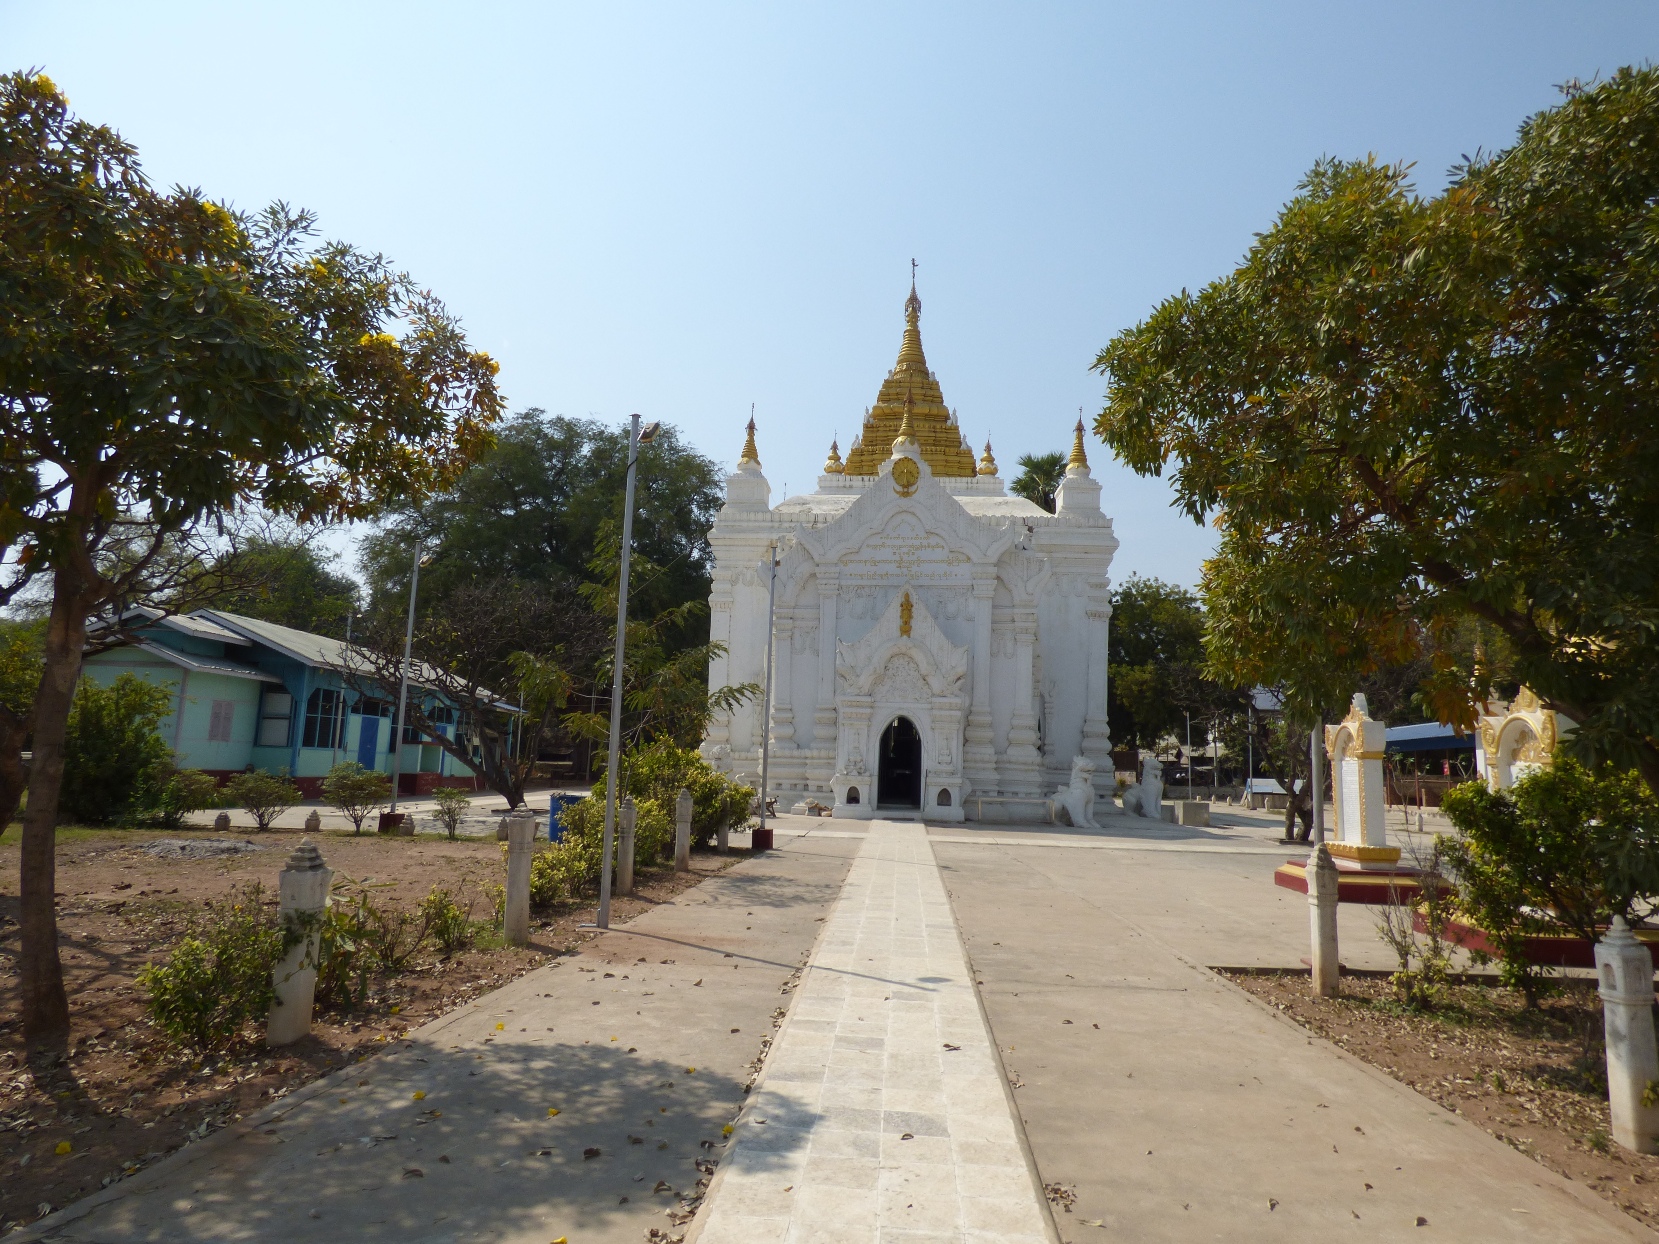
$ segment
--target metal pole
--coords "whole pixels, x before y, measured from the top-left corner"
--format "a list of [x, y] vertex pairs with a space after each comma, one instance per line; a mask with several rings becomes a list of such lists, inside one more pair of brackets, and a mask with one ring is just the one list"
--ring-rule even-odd
[[399, 780], [401, 769], [401, 737], [404, 730], [404, 725], [412, 646], [412, 637], [421, 555], [420, 542], [418, 538], [414, 546], [409, 605], [406, 624], [405, 648], [403, 657], [397, 718], [391, 742], [395, 747], [392, 778], [392, 791], [389, 811], [394, 814], [397, 808]]
[[1323, 725], [1322, 716], [1317, 719], [1310, 741], [1311, 841], [1316, 844], [1324, 842], [1323, 805], [1322, 736]]
[[766, 651], [762, 719], [762, 757], [760, 803], [760, 829], [766, 830], [770, 729], [770, 707], [775, 640], [774, 635], [775, 580], [778, 563], [775, 543], [768, 548], [769, 578], [768, 611], [768, 642]]
[[1245, 789], [1245, 805], [1248, 810], [1253, 810], [1253, 783], [1254, 771], [1253, 748], [1253, 709], [1254, 693], [1253, 689], [1249, 692], [1250, 698], [1247, 704], [1247, 773]]
[[1186, 721], [1186, 765], [1188, 792], [1189, 801], [1193, 799], [1193, 782], [1192, 778], [1193, 760], [1190, 712], [1185, 713]]
[[600, 898], [596, 923], [599, 928], [608, 930], [611, 900], [617, 781], [619, 761], [630, 556], [641, 416], [635, 412], [631, 417], [618, 591], [616, 633], [613, 663], [613, 679], [604, 822], [603, 826]]

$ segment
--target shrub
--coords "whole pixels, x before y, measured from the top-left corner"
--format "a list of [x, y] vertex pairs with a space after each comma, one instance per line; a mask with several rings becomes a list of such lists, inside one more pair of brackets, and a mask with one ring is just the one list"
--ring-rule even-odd
[[707, 845], [720, 828], [741, 825], [747, 818], [755, 797], [754, 790], [715, 771], [695, 749], [679, 747], [667, 739], [631, 751], [622, 759], [621, 792], [631, 795], [639, 805], [649, 800], [663, 810], [669, 821], [668, 843], [672, 844], [672, 818], [680, 789], [689, 789], [693, 797], [692, 837], [694, 844]]
[[391, 781], [388, 775], [366, 769], [355, 761], [344, 761], [331, 768], [324, 779], [322, 790], [325, 801], [352, 820], [355, 834], [360, 834], [364, 820], [387, 800], [391, 791]]
[[369, 943], [369, 931], [373, 908], [366, 890], [360, 890], [354, 900], [344, 902], [332, 896], [320, 923], [315, 1001], [320, 1008], [343, 1009], [356, 1005], [365, 997], [374, 962]]
[[470, 809], [470, 799], [465, 791], [449, 787], [440, 787], [432, 793], [435, 804], [432, 815], [433, 819], [446, 833], [451, 840], [456, 839], [460, 822]]
[[155, 685], [124, 672], [107, 688], [84, 676], [76, 691], [70, 713], [64, 747], [64, 777], [60, 799], [60, 818], [63, 822], [105, 826], [132, 817], [151, 771], [171, 765], [171, 751], [159, 732], [159, 722], [172, 711], [174, 700], [170, 685]]
[[[601, 797], [592, 795], [566, 808], [560, 817], [563, 838], [532, 858], [531, 903], [543, 908], [564, 898], [574, 898], [595, 890], [599, 883], [602, 858], [604, 803]], [[650, 867], [674, 840], [671, 817], [652, 799], [636, 799], [635, 868]], [[620, 844], [620, 827], [616, 826], [617, 840]]]
[[259, 830], [267, 830], [275, 819], [286, 809], [300, 802], [303, 796], [298, 787], [284, 775], [274, 775], [263, 771], [253, 770], [234, 775], [225, 786], [225, 798], [231, 806], [238, 806], [249, 812], [255, 819]]
[[217, 806], [222, 798], [217, 781], [209, 774], [193, 769], [180, 770], [167, 763], [148, 770], [135, 802], [143, 811], [146, 819], [165, 827], [172, 828], [181, 825], [186, 815]]
[[250, 1022], [265, 1019], [274, 1000], [273, 971], [284, 952], [285, 937], [273, 914], [264, 910], [262, 887], [253, 884], [225, 903], [213, 903], [162, 964], [150, 964], [139, 971], [138, 982], [148, 993], [149, 1012], [155, 1025], [173, 1039], [203, 1049], [225, 1046]]
[[1659, 809], [1635, 772], [1587, 768], [1569, 756], [1558, 754], [1552, 767], [1529, 774], [1508, 791], [1492, 793], [1481, 783], [1467, 783], [1448, 791], [1442, 807], [1462, 837], [1442, 839], [1441, 850], [1458, 883], [1457, 909], [1485, 930], [1499, 951], [1504, 981], [1534, 1001], [1540, 974], [1522, 953], [1526, 936], [1566, 930], [1593, 942], [1618, 914], [1633, 924], [1656, 908], [1650, 896], [1659, 895]]
[[473, 928], [470, 909], [462, 909], [447, 889], [435, 886], [421, 904], [422, 917], [445, 957], [451, 956], [468, 947], [473, 942]]

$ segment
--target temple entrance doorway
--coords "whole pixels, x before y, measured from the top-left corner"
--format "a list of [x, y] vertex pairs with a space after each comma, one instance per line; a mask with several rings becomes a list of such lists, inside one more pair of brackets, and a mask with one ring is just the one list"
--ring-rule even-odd
[[916, 727], [908, 718], [901, 716], [895, 718], [885, 729], [880, 739], [878, 769], [877, 806], [884, 807], [920, 809], [921, 804], [922, 782], [922, 755], [921, 740]]

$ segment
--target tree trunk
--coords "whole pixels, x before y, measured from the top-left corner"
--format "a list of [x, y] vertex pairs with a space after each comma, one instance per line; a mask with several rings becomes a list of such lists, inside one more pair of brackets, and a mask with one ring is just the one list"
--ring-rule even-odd
[[55, 909], [55, 831], [63, 773], [67, 722], [82, 664], [86, 622], [85, 603], [70, 571], [59, 570], [54, 583], [54, 598], [44, 644], [44, 667], [35, 702], [33, 752], [23, 830], [21, 869], [21, 955], [22, 1015], [26, 1046], [30, 1052], [61, 1053], [68, 1049], [69, 1015], [60, 959]]

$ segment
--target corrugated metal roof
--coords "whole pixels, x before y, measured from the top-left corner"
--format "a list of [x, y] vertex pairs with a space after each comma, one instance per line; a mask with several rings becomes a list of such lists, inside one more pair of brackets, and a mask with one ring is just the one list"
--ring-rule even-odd
[[180, 651], [163, 644], [148, 640], [139, 640], [135, 646], [148, 653], [158, 656], [189, 671], [250, 679], [267, 683], [281, 685], [281, 679], [267, 672], [248, 666]]
[[201, 613], [182, 615], [167, 615], [157, 619], [158, 624], [195, 638], [244, 646], [251, 646], [252, 641], [210, 620]]
[[1388, 728], [1386, 732], [1386, 750], [1397, 752], [1433, 751], [1465, 749], [1473, 750], [1475, 743], [1474, 736], [1466, 732], [1459, 735], [1451, 725], [1434, 722], [1426, 722], [1412, 725]]

